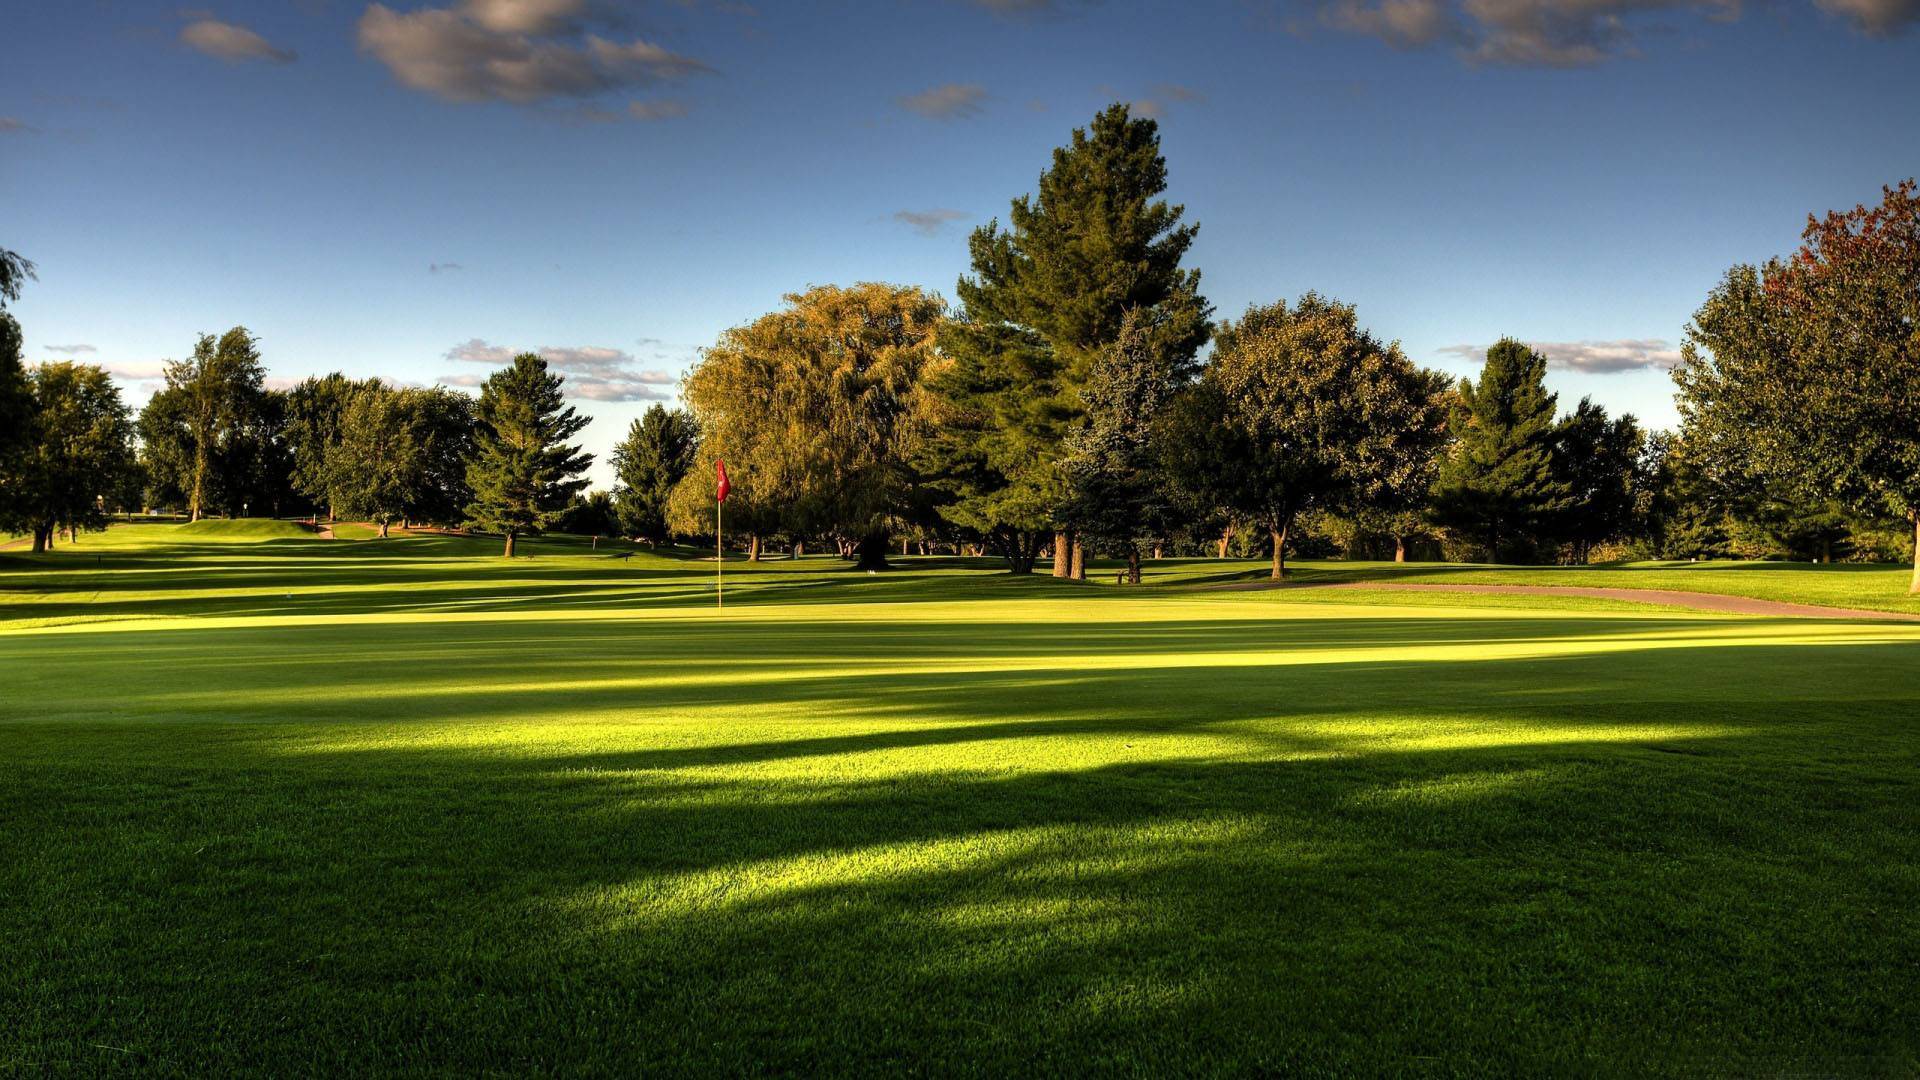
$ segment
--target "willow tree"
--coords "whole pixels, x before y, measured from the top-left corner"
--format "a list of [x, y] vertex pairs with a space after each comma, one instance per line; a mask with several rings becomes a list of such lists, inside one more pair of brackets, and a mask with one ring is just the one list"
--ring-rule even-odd
[[1182, 222], [1183, 207], [1162, 200], [1168, 178], [1155, 120], [1132, 116], [1126, 104], [1114, 104], [1097, 115], [1088, 129], [1076, 129], [1039, 178], [1038, 192], [1013, 199], [1005, 230], [996, 219], [970, 236], [971, 275], [960, 278], [957, 291], [964, 310], [945, 348], [959, 370], [939, 387], [947, 409], [994, 443], [986, 452], [972, 453], [956, 444], [939, 464], [936, 479], [953, 495], [949, 518], [1004, 541], [1048, 526], [1057, 530], [1055, 575], [1065, 577], [1071, 541], [1061, 515], [1070, 494], [1059, 471], [1068, 438], [1086, 418], [1084, 392], [1097, 359], [1112, 354], [1128, 313], [1139, 311], [1152, 336], [1149, 347], [1187, 375], [1210, 333], [1210, 309], [1199, 293], [1200, 273], [1180, 266], [1199, 228]]
[[1910, 591], [1920, 593], [1920, 395], [1913, 389], [1920, 384], [1920, 196], [1910, 180], [1885, 190], [1880, 204], [1808, 219], [1801, 248], [1789, 259], [1733, 268], [1696, 314], [1687, 331], [1683, 364], [1675, 371], [1688, 438], [1812, 502], [1832, 497], [1865, 512], [1892, 513], [1910, 521], [1916, 541]]
[[1310, 509], [1344, 509], [1374, 494], [1403, 486], [1438, 440], [1435, 375], [1413, 366], [1396, 343], [1384, 344], [1358, 325], [1354, 307], [1309, 292], [1296, 303], [1250, 307], [1240, 321], [1221, 324], [1211, 360], [1197, 385], [1170, 411], [1164, 452], [1170, 472], [1188, 489], [1203, 492], [1229, 512], [1263, 524], [1271, 536], [1273, 579], [1284, 579], [1287, 536], [1298, 515]]
[[[804, 536], [828, 531], [846, 540], [864, 568], [884, 567], [890, 529], [910, 510], [911, 462], [928, 423], [922, 380], [935, 361], [934, 341], [945, 311], [941, 299], [913, 287], [864, 282], [850, 287], [820, 286], [785, 297], [787, 306], [724, 333], [688, 374], [681, 394], [700, 428], [700, 460], [681, 486], [704, 495], [712, 489], [711, 461], [722, 458], [746, 489], [745, 512], [758, 512], [759, 528], [773, 524]], [[677, 501], [683, 516], [695, 499], [682, 495]]]
[[554, 524], [588, 482], [581, 476], [593, 459], [568, 442], [590, 422], [564, 403], [562, 376], [549, 372], [547, 362], [535, 353], [515, 355], [509, 366], [492, 374], [483, 385], [476, 409], [475, 449], [465, 473], [473, 494], [467, 509], [468, 517], [483, 528], [505, 535], [504, 557], [512, 558], [517, 536], [539, 532]]

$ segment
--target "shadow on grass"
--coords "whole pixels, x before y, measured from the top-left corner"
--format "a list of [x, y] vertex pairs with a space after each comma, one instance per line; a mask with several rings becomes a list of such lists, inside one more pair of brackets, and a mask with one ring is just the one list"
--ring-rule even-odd
[[[492, 637], [466, 626], [438, 640], [386, 630], [116, 634], [124, 651], [160, 650], [126, 689], [87, 681], [87, 659], [42, 640], [14, 658], [66, 693], [71, 722], [0, 725], [0, 933], [11, 975], [0, 983], [0, 1064], [158, 1070], [1159, 1072], [1258, 1071], [1618, 1072], [1903, 1067], [1920, 1026], [1920, 846], [1909, 712], [1920, 683], [1910, 644], [1713, 646], [1520, 658], [1384, 659], [1379, 641], [1477, 644], [1698, 630], [1660, 620], [1350, 620], [1282, 628], [1239, 621], [1061, 628], [1029, 624], [683, 627], [622, 658], [635, 639], [589, 619]], [[1376, 655], [1360, 661], [1202, 668], [1110, 666], [1109, 656], [1169, 642], [1180, 654], [1288, 647]], [[887, 670], [947, 650], [958, 660], [1058, 656], [1047, 670]], [[823, 657], [880, 670], [809, 674]], [[144, 723], [101, 723], [96, 717], [134, 704]]]

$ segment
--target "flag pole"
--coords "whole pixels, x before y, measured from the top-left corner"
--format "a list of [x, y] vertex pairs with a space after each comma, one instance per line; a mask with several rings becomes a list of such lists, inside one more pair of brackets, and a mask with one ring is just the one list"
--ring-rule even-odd
[[716, 608], [724, 607], [723, 594], [723, 564], [724, 558], [723, 547], [722, 514], [723, 499], [716, 500]]

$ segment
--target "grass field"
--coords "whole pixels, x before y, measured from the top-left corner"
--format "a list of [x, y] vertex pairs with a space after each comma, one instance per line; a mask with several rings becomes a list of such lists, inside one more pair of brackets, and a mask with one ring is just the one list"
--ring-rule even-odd
[[[1606, 602], [1301, 590], [1226, 592], [1193, 587], [1257, 573], [1254, 564], [1163, 562], [1143, 589], [1014, 579], [959, 560], [919, 559], [897, 574], [855, 575], [830, 558], [728, 566], [728, 608], [712, 610], [711, 562], [541, 538], [509, 565], [482, 539], [319, 540], [253, 523], [125, 527], [46, 557], [0, 559], [0, 1072], [761, 1072], [1127, 1072], [1912, 1074], [1920, 1064], [1920, 625], [1709, 616]], [[1772, 598], [1906, 610], [1900, 568], [1517, 570], [1321, 564], [1301, 574], [1743, 589]]]

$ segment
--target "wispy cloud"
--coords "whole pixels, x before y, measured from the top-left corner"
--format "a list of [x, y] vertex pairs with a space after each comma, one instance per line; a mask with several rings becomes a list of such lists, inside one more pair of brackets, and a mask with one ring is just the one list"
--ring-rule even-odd
[[209, 15], [194, 13], [193, 19], [180, 32], [179, 41], [201, 53], [232, 63], [263, 61], [275, 63], [291, 63], [299, 57], [295, 51], [274, 46], [258, 33], [246, 27], [222, 21]]
[[90, 344], [71, 344], [67, 345], [43, 345], [45, 351], [74, 356], [85, 354], [92, 354], [98, 351], [96, 347]]
[[37, 133], [40, 129], [14, 117], [6, 116], [0, 116], [0, 134], [24, 134]]
[[628, 114], [637, 121], [648, 122], [676, 118], [686, 115], [689, 110], [688, 104], [679, 100], [666, 99], [654, 101], [636, 101], [629, 103]]
[[988, 95], [984, 87], [977, 84], [948, 83], [897, 99], [897, 103], [903, 108], [927, 118], [946, 121], [971, 118], [980, 115]]
[[946, 225], [952, 222], [965, 219], [967, 215], [959, 210], [940, 208], [925, 210], [899, 210], [892, 215], [894, 221], [907, 225], [924, 236], [932, 237], [940, 234]]
[[449, 272], [457, 272], [465, 269], [464, 265], [458, 262], [431, 262], [428, 269], [430, 274], [439, 274]]
[[596, 97], [607, 92], [653, 85], [712, 70], [705, 63], [641, 39], [619, 42], [595, 31], [617, 22], [586, 0], [465, 0], [452, 6], [400, 12], [379, 3], [370, 4], [358, 22], [358, 46], [384, 64], [403, 85], [453, 102], [504, 101], [525, 105], [555, 99]]
[[1899, 33], [1920, 21], [1920, 0], [1816, 0], [1817, 6], [1823, 10], [1846, 19], [1862, 32], [1870, 36], [1886, 37]]
[[[1665, 339], [1621, 339], [1609, 341], [1547, 342], [1528, 342], [1529, 347], [1545, 355], [1550, 369], [1589, 374], [1613, 374], [1643, 370], [1671, 370], [1681, 362], [1681, 352]], [[1438, 352], [1476, 363], [1484, 359], [1487, 346], [1459, 344], [1440, 348]]]
[[[671, 387], [679, 377], [665, 370], [637, 368], [638, 359], [623, 350], [599, 346], [544, 346], [533, 351], [542, 357], [553, 371], [566, 377], [565, 392], [571, 398], [618, 402], [665, 400], [670, 396], [662, 387]], [[446, 359], [498, 367], [509, 363], [518, 350], [473, 338], [450, 349], [445, 355]], [[485, 381], [485, 375], [459, 373], [440, 377], [440, 384], [474, 388]]]
[[[1737, 21], [1742, 11], [1742, 0], [1326, 0], [1318, 10], [1320, 24], [1331, 29], [1374, 36], [1399, 49], [1449, 46], [1468, 64], [1529, 67], [1578, 68], [1637, 54], [1641, 31], [1660, 16], [1691, 16], [1717, 22]], [[1832, 4], [1879, 9], [1920, 4], [1920, 0], [1820, 0]]]

